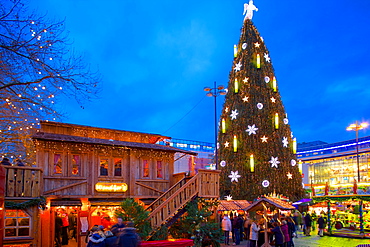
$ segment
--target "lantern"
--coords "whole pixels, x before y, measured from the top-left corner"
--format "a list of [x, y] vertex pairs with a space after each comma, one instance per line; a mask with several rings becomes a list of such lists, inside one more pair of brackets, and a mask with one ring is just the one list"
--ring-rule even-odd
[[274, 119], [275, 125], [275, 129], [279, 129], [279, 117], [278, 113], [275, 113], [275, 119], [274, 117], [275, 121]]
[[237, 152], [237, 139], [236, 135], [234, 135], [233, 144], [234, 152]]
[[260, 56], [261, 55], [257, 54], [256, 63], [256, 67], [259, 69], [261, 67], [260, 60]]
[[238, 93], [239, 85], [238, 84], [238, 80], [239, 79], [235, 78], [234, 87], [234, 92], [237, 93]]
[[250, 170], [253, 174], [254, 170], [254, 156], [252, 153], [250, 156]]

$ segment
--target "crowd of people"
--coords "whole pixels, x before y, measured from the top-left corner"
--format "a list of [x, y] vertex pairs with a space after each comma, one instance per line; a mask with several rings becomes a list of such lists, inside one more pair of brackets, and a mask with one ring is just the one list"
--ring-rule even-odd
[[118, 217], [117, 219], [117, 223], [113, 225], [110, 229], [105, 229], [105, 227], [101, 225], [96, 225], [91, 228], [87, 234], [86, 239], [87, 247], [137, 247], [140, 243], [140, 238], [136, 231], [136, 229], [133, 222], [123, 222], [122, 218]]
[[[322, 237], [323, 235], [326, 222], [323, 216], [313, 217], [307, 212], [302, 215], [297, 209], [295, 212], [288, 215], [275, 215], [267, 218], [267, 222], [262, 216], [257, 221], [257, 216], [249, 217], [246, 215], [239, 215], [235, 216], [231, 215], [224, 215], [221, 224], [222, 229], [224, 233], [224, 245], [230, 245], [230, 233], [232, 240], [232, 245], [239, 245], [242, 240], [247, 240], [248, 247], [256, 247], [262, 246], [265, 242], [265, 231], [267, 231], [269, 243], [277, 247], [294, 247], [294, 238], [298, 238], [298, 231], [302, 231], [304, 235], [311, 236], [311, 231], [316, 229], [316, 222], [318, 226], [318, 235]], [[265, 227], [267, 223], [267, 228]]]

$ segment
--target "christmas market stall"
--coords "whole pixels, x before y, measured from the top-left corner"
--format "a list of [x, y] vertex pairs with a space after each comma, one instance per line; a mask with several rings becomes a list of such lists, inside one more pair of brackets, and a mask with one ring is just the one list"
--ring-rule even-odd
[[220, 200], [220, 204], [218, 206], [217, 211], [221, 218], [223, 214], [232, 215], [234, 215], [233, 216], [238, 214], [244, 215], [245, 213], [244, 209], [250, 205], [250, 203], [246, 200], [234, 200], [231, 199], [227, 200]]
[[[268, 224], [268, 219], [277, 216], [277, 220], [279, 220], [281, 214], [288, 214], [292, 210], [297, 209], [289, 203], [289, 202], [276, 197], [269, 197], [266, 196], [259, 198], [243, 210], [247, 211], [249, 213], [250, 217], [255, 218], [264, 218], [264, 229], [268, 229], [267, 222]], [[270, 245], [269, 243], [268, 232], [264, 231], [265, 242], [262, 247], [269, 247]]]
[[342, 184], [337, 184], [313, 185], [313, 194], [312, 198], [315, 203], [314, 205], [310, 206], [310, 211], [315, 213], [316, 215], [323, 214], [327, 219], [327, 233], [330, 235], [335, 235], [351, 237], [370, 238], [370, 183], [366, 182], [358, 183], [355, 181], [354, 183]]

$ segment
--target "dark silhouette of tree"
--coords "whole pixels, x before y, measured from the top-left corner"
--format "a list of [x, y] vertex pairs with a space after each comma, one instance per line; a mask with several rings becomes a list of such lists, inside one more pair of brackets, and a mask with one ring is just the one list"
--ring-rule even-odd
[[36, 127], [40, 120], [53, 120], [61, 117], [62, 113], [58, 112], [55, 106], [55, 100], [64, 95], [76, 100], [80, 104], [97, 97], [98, 89], [98, 84], [100, 80], [98, 73], [90, 71], [89, 66], [83, 62], [83, 57], [75, 54], [64, 29], [64, 21], [54, 22], [29, 10], [21, 0], [3, 0], [0, 5], [0, 121], [0, 146], [2, 150], [2, 155], [20, 155], [24, 157], [31, 154], [32, 150], [25, 148], [33, 146], [28, 144], [30, 131]]

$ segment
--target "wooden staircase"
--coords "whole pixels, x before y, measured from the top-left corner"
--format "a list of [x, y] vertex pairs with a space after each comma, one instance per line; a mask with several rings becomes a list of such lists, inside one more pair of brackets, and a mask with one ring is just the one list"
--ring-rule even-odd
[[186, 177], [180, 180], [148, 206], [147, 210], [152, 212], [149, 215], [148, 220], [150, 220], [153, 231], [150, 237], [163, 225], [171, 221], [172, 218], [184, 213], [183, 209], [189, 201], [193, 200], [198, 197], [207, 198], [219, 198], [219, 175], [220, 171], [216, 170], [198, 170], [198, 173], [192, 177]]

